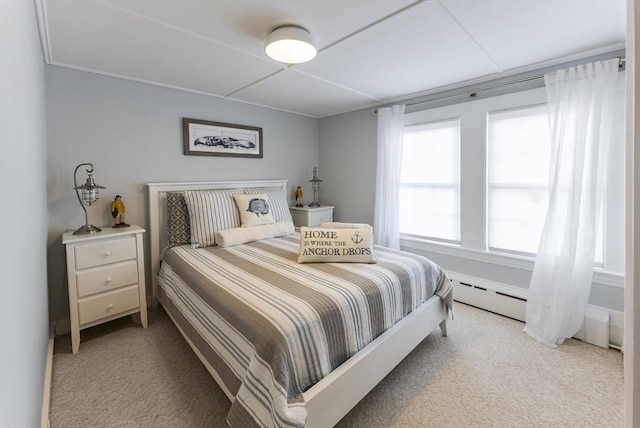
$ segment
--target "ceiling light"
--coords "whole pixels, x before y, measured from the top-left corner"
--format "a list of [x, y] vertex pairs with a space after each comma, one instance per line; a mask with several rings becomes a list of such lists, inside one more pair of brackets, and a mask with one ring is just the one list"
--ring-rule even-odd
[[314, 58], [317, 52], [314, 42], [311, 35], [305, 28], [294, 25], [285, 25], [274, 29], [268, 37], [265, 46], [265, 52], [271, 58], [282, 63], [293, 64], [306, 62]]

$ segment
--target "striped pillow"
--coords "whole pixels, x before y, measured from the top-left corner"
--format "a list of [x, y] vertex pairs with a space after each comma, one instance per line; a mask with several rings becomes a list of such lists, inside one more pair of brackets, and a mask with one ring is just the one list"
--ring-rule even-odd
[[269, 201], [270, 209], [274, 218], [275, 222], [292, 221], [292, 219], [284, 189], [280, 188], [267, 187], [263, 188], [245, 188], [243, 193], [248, 194], [265, 193], [267, 196]]
[[242, 189], [217, 189], [214, 190], [188, 191], [184, 192], [184, 198], [189, 211], [189, 217], [191, 228], [191, 243], [197, 247], [206, 247], [215, 245], [215, 233], [218, 231], [233, 228], [241, 227], [240, 217], [233, 198], [234, 194], [242, 193]]

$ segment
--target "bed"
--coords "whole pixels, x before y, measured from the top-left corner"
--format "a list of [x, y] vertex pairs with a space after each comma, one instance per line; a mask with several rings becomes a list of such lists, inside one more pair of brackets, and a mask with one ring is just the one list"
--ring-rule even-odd
[[[375, 246], [375, 263], [297, 263], [301, 236], [292, 230], [238, 244], [217, 234], [218, 245], [176, 244], [175, 231], [168, 229], [167, 199], [173, 206], [176, 195], [184, 195], [194, 215], [195, 195], [207, 194], [228, 199], [230, 194], [262, 194], [286, 198], [283, 202], [271, 203], [275, 215], [287, 217], [287, 180], [170, 183], [148, 183], [152, 279], [152, 302], [161, 304], [191, 347], [233, 404], [227, 420], [231, 426], [288, 426], [331, 427], [345, 415], [430, 333], [439, 326], [444, 336], [452, 299], [450, 281], [439, 267], [423, 257]], [[197, 218], [191, 217], [193, 234], [198, 229]], [[229, 217], [237, 215], [229, 209]]]

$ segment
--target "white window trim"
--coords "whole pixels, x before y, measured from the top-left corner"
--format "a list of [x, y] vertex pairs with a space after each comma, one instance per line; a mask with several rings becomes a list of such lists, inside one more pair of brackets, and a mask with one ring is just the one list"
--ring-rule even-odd
[[[522, 256], [513, 254], [490, 251], [483, 251], [463, 248], [458, 245], [441, 243], [427, 240], [401, 236], [400, 241], [401, 245], [401, 249], [412, 252], [419, 251], [425, 251], [455, 257], [461, 258], [472, 261], [485, 263], [532, 272], [535, 261], [535, 257]], [[613, 272], [605, 271], [599, 268], [594, 268], [594, 273], [593, 282], [604, 285], [624, 289], [624, 274]]]

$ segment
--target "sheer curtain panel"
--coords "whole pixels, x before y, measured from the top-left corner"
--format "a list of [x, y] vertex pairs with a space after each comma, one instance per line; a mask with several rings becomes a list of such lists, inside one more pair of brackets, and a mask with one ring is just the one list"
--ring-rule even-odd
[[399, 250], [399, 194], [402, 153], [402, 148], [404, 117], [405, 105], [398, 105], [379, 109], [377, 115], [377, 160], [374, 229], [375, 243]]
[[549, 204], [528, 295], [525, 332], [542, 343], [554, 347], [573, 335], [580, 329], [589, 297], [593, 273], [598, 220], [601, 212], [609, 149], [615, 127], [623, 126], [623, 98], [616, 89], [618, 84], [618, 58], [607, 61], [590, 63], [545, 75], [551, 138], [550, 186]]

